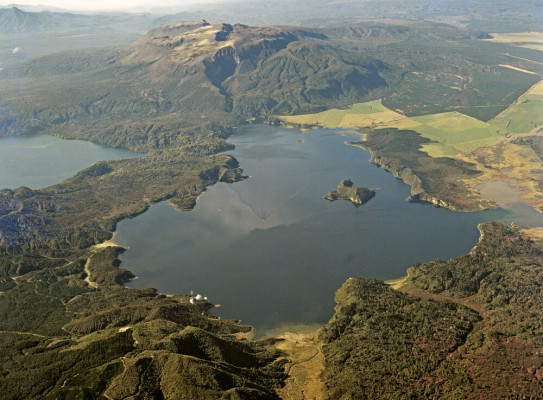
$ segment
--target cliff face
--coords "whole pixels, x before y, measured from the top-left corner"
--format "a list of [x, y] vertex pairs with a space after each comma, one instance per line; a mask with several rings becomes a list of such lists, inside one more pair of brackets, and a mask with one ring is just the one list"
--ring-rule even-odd
[[457, 209], [444, 201], [440, 199], [431, 196], [426, 193], [422, 192], [408, 197], [406, 201], [413, 202], [419, 202], [428, 203], [434, 205], [435, 207], [448, 208], [454, 211]]
[[421, 179], [416, 175], [413, 172], [409, 167], [397, 166], [395, 162], [390, 162], [386, 157], [372, 155], [370, 162], [371, 162], [379, 166], [392, 173], [397, 178], [402, 180], [411, 187], [411, 191], [412, 195], [405, 199], [410, 202], [419, 202], [428, 203], [438, 207], [447, 208], [456, 211], [456, 207], [455, 207], [443, 200], [435, 197], [427, 193], [422, 187]]

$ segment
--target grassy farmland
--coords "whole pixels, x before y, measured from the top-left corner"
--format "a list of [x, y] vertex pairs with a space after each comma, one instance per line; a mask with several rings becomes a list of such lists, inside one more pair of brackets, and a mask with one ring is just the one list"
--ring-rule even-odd
[[484, 39], [490, 42], [505, 43], [520, 47], [528, 48], [543, 51], [543, 32], [524, 32], [520, 33], [492, 33], [492, 39]]

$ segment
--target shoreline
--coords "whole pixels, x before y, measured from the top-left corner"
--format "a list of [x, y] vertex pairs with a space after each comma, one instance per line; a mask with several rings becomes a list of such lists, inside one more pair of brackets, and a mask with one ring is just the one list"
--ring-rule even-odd
[[409, 277], [408, 273], [407, 275], [403, 276], [404, 277], [394, 279], [386, 280], [384, 282], [385, 284], [390, 286], [393, 290], [398, 290], [405, 285], [407, 280]]
[[101, 243], [99, 243], [89, 247], [90, 251], [94, 251], [98, 249], [101, 249], [109, 247], [119, 247], [125, 249], [129, 249], [129, 247], [124, 247], [117, 243], [115, 241], [116, 232], [113, 232], [112, 238]]
[[[298, 327], [292, 328], [292, 326], [285, 326], [281, 325], [273, 329], [266, 329], [261, 331], [261, 334], [258, 330], [254, 336], [258, 338], [269, 336], [275, 336], [287, 333], [297, 333], [306, 331], [310, 329], [301, 329]], [[408, 277], [407, 275], [401, 277], [387, 280], [383, 280], [384, 283], [391, 286], [395, 290], [402, 288], [406, 283]], [[115, 232], [111, 239], [92, 247], [92, 249], [101, 249], [114, 246], [121, 247], [116, 241]], [[315, 330], [320, 328], [328, 323], [326, 322], [319, 324], [314, 324]], [[206, 193], [206, 189], [196, 197], [195, 202], [196, 202]], [[158, 293], [168, 296], [175, 296], [175, 294], [160, 292]], [[372, 152], [363, 148], [364, 151], [368, 151], [373, 157]], [[219, 307], [219, 305], [212, 305], [215, 307]], [[392, 171], [387, 171], [393, 174]], [[358, 144], [351, 144], [356, 146]], [[137, 277], [130, 280], [137, 279]], [[168, 201], [169, 205], [172, 204]], [[400, 271], [400, 274], [404, 272]], [[252, 330], [255, 330], [254, 326]], [[124, 282], [128, 283], [129, 281]]]
[[[313, 323], [311, 328], [298, 326], [301, 324], [282, 324], [272, 329], [265, 329], [261, 330], [257, 328], [253, 327], [253, 335], [251, 335], [251, 339], [258, 339], [264, 337], [272, 337], [288, 333], [293, 333], [306, 332], [310, 330], [314, 331], [321, 328], [329, 322], [324, 320], [322, 323]], [[403, 286], [407, 277], [406, 275], [400, 278], [394, 278], [394, 275], [405, 274], [405, 270], [400, 270], [391, 277], [395, 279], [384, 281], [385, 284], [393, 283], [392, 288], [397, 289]], [[111, 239], [99, 244], [95, 246], [95, 249], [102, 249], [111, 246], [117, 246], [122, 247], [116, 242], [117, 238], [116, 234], [114, 233]], [[168, 296], [175, 296], [179, 294], [175, 288], [176, 292], [167, 292], [157, 291], [161, 294]], [[207, 189], [196, 195], [195, 204], [199, 201], [201, 197], [207, 193]], [[136, 277], [122, 284], [126, 287], [131, 287], [127, 285], [130, 281], [138, 278]], [[341, 131], [340, 135], [345, 134], [346, 131]], [[363, 148], [363, 150], [368, 152], [371, 156], [371, 152]], [[167, 204], [171, 206], [169, 199]], [[218, 305], [213, 305], [214, 307], [221, 307]], [[358, 133], [359, 135], [363, 135], [362, 133]], [[338, 288], [333, 289], [337, 290]]]
[[[381, 168], [390, 173], [396, 178], [401, 180], [410, 187], [411, 195], [405, 200], [409, 202], [415, 202], [432, 205], [439, 208], [445, 208], [455, 212], [466, 212], [483, 211], [493, 207], [485, 206], [475, 208], [459, 209], [440, 198], [435, 197], [428, 194], [422, 189], [419, 177], [413, 174], [409, 168], [404, 168], [400, 171], [390, 168], [382, 158], [376, 155], [370, 150], [364, 147], [363, 143], [367, 141], [367, 133], [353, 130], [355, 129], [335, 128], [344, 130], [338, 134], [346, 132], [351, 133], [355, 133], [361, 136], [361, 142], [345, 142], [346, 145], [360, 148], [369, 153], [371, 157], [369, 162]], [[280, 125], [289, 129], [298, 129], [303, 130], [304, 124], [287, 123], [280, 119]], [[315, 125], [314, 128], [331, 129], [320, 125]]]

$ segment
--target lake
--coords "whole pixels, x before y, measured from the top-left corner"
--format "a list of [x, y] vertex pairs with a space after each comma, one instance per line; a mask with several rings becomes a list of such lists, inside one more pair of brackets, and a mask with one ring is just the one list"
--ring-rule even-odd
[[32, 189], [38, 189], [58, 183], [72, 176], [80, 170], [91, 166], [98, 161], [104, 161], [145, 156], [143, 154], [133, 152], [125, 149], [113, 148], [86, 141], [76, 140], [66, 140], [47, 135], [24, 135], [18, 136], [0, 137], [0, 188], [15, 188], [21, 186], [26, 186]]
[[[345, 141], [359, 141], [361, 136], [322, 129], [307, 132], [263, 125], [254, 125], [245, 128], [228, 140], [237, 147], [230, 153], [237, 158], [249, 179], [232, 184], [220, 183], [209, 188], [191, 212], [176, 211], [166, 203], [154, 204], [145, 214], [119, 223], [114, 239], [115, 243], [130, 248], [121, 257], [124, 266], [140, 277], [128, 284], [135, 288], [154, 287], [164, 293], [200, 293], [221, 306], [212, 312], [224, 318], [233, 318], [254, 326], [258, 336], [271, 329], [302, 324], [324, 324], [332, 316], [335, 292], [348, 277], [361, 276], [386, 280], [403, 276], [410, 265], [439, 258], [449, 259], [468, 252], [476, 243], [478, 236], [477, 223], [494, 220], [509, 222], [530, 215], [525, 222], [534, 222], [526, 205], [521, 213], [499, 209], [478, 213], [458, 213], [428, 205], [405, 202], [411, 189], [391, 174], [369, 162], [369, 153], [357, 147], [345, 145]], [[322, 197], [335, 188], [344, 178], [351, 178], [355, 186], [376, 188], [377, 196], [359, 208], [347, 201], [329, 202]]]

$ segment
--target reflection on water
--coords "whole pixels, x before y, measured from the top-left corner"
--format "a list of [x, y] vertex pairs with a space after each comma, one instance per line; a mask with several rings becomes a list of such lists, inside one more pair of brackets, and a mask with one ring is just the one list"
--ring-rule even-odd
[[15, 188], [21, 186], [26, 186], [33, 189], [41, 188], [58, 183], [72, 176], [80, 170], [88, 167], [99, 161], [139, 157], [143, 155], [124, 149], [119, 149], [99, 145], [89, 142], [77, 140], [65, 140], [46, 135], [26, 135], [20, 136], [0, 137], [0, 188]]
[[[115, 242], [131, 248], [121, 256], [123, 265], [141, 278], [130, 283], [134, 287], [154, 287], [165, 293], [186, 293], [193, 290], [209, 297], [212, 302], [223, 305], [214, 312], [222, 317], [239, 319], [256, 327], [257, 334], [287, 324], [323, 324], [333, 315], [333, 294], [348, 277], [355, 276], [389, 279], [403, 276], [410, 265], [438, 258], [447, 259], [467, 253], [478, 239], [477, 223], [493, 220], [512, 221], [518, 214], [499, 209], [478, 213], [456, 213], [427, 205], [408, 203], [409, 187], [385, 171], [369, 163], [369, 154], [359, 148], [345, 145], [344, 141], [360, 139], [354, 135], [339, 136], [335, 131], [319, 130], [308, 132], [258, 125], [244, 129], [229, 140], [237, 146], [233, 153], [250, 179], [232, 184], [220, 183], [210, 188], [198, 201], [194, 211], [180, 213], [165, 203], [155, 204], [145, 214], [118, 225]], [[378, 188], [376, 197], [358, 209], [346, 201], [328, 202], [322, 198], [344, 178], [351, 178], [356, 186]], [[301, 135], [303, 143], [297, 142]]]

